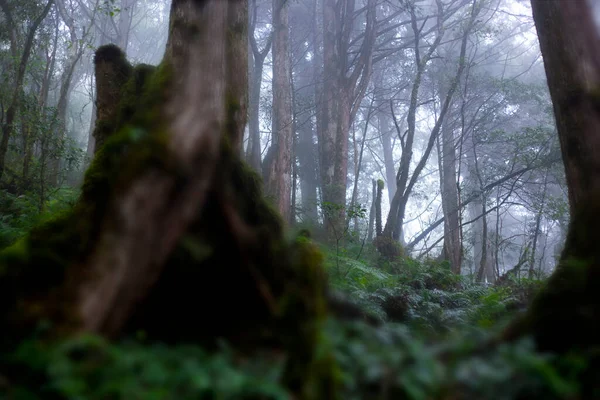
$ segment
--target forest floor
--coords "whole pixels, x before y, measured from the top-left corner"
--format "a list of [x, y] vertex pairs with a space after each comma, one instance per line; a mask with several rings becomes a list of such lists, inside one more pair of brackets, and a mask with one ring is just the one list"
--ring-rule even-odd
[[[327, 339], [323, 341], [336, 360], [340, 399], [490, 399], [577, 398], [577, 370], [582, 369], [582, 360], [575, 358], [560, 358], [536, 352], [532, 341], [525, 338], [510, 344], [490, 345], [496, 335], [527, 306], [544, 281], [513, 277], [500, 285], [475, 284], [471, 276], [456, 276], [446, 264], [431, 260], [418, 261], [406, 258], [393, 262], [382, 262], [373, 246], [349, 242], [342, 250], [321, 246], [331, 290], [339, 297], [360, 307], [370, 318], [352, 320], [330, 317], [322, 330]], [[0, 363], [0, 399], [18, 399], [290, 399], [290, 394], [281, 383], [284, 360], [271, 354], [257, 354], [250, 358], [240, 356], [224, 342], [218, 351], [209, 351], [193, 345], [170, 345], [149, 341], [142, 330], [133, 336], [113, 343], [94, 336], [82, 336], [52, 344], [42, 343], [33, 338], [26, 340], [12, 353], [3, 357]], [[77, 194], [72, 190], [63, 190], [56, 193], [40, 213], [33, 199], [2, 197], [2, 207], [13, 211], [0, 219], [0, 246], [5, 247], [50, 215], [70, 207]]]

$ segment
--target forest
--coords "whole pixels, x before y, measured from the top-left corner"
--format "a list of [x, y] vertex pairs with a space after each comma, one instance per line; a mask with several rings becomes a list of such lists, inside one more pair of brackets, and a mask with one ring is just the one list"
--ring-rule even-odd
[[443, 400], [600, 399], [600, 248], [595, 240], [600, 222], [600, 0], [0, 0], [0, 400], [376, 399]]

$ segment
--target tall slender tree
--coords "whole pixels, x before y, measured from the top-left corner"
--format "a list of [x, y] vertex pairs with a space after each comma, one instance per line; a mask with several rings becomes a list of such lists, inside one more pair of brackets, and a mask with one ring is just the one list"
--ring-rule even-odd
[[288, 8], [290, 3], [286, 0], [273, 0], [272, 14], [273, 18], [273, 91], [272, 142], [270, 152], [272, 156], [266, 162], [266, 182], [267, 192], [273, 197], [278, 210], [286, 221], [290, 221], [292, 149], [293, 135], [292, 88], [291, 65], [289, 47], [289, 15]]
[[[323, 85], [319, 103], [320, 109], [319, 144], [321, 185], [323, 202], [332, 204], [335, 211], [326, 213], [325, 224], [329, 233], [342, 232], [345, 215], [348, 163], [348, 147], [350, 127], [369, 84], [372, 70], [374, 45], [376, 37], [376, 0], [368, 0], [364, 8], [356, 11], [355, 0], [323, 0], [323, 12], [322, 16], [323, 34]], [[352, 39], [355, 18], [364, 12], [365, 26], [361, 44], [357, 46]], [[350, 54], [350, 50], [353, 43], [359, 50], [355, 57]]]
[[246, 159], [255, 170], [261, 171], [261, 146], [260, 123], [260, 102], [261, 86], [265, 59], [270, 51], [272, 46], [273, 32], [269, 33], [264, 47], [260, 49], [256, 36], [257, 19], [259, 11], [259, 7], [256, 0], [252, 0], [250, 4], [250, 10], [249, 43], [251, 51], [250, 53], [252, 62], [250, 62], [249, 99], [249, 116], [248, 114], [249, 129], [248, 142], [246, 154]]

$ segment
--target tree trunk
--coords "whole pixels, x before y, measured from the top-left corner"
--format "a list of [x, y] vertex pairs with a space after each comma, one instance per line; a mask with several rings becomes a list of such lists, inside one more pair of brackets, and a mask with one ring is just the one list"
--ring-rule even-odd
[[126, 54], [128, 48], [130, 32], [133, 18], [134, 10], [137, 0], [121, 0], [121, 2], [117, 27], [117, 39], [115, 44]]
[[[98, 48], [113, 43], [119, 43], [123, 44], [124, 41], [117, 31], [115, 37], [111, 39], [108, 33], [108, 28], [111, 18], [109, 13], [100, 13], [97, 18], [97, 22], [95, 36], [95, 41], [94, 45]], [[97, 119], [97, 107], [96, 103], [97, 99], [97, 94], [94, 86], [94, 82], [92, 82], [91, 92], [92, 94], [92, 107], [90, 121], [90, 126], [88, 136], [87, 153], [88, 157], [92, 158], [96, 150], [96, 146], [95, 139], [93, 135]], [[127, 33], [129, 33], [130, 26], [127, 29]], [[122, 49], [126, 54], [126, 48]]]
[[[397, 188], [390, 204], [390, 211], [387, 218], [383, 234], [387, 237], [389, 242], [393, 239], [403, 241], [403, 225], [405, 210], [412, 188], [409, 188], [409, 175], [413, 152], [413, 146], [416, 127], [416, 116], [418, 105], [419, 92], [423, 77], [423, 73], [433, 54], [441, 42], [443, 32], [440, 28], [442, 15], [438, 15], [438, 32], [434, 41], [422, 58], [420, 55], [420, 36], [421, 32], [417, 25], [417, 18], [414, 4], [410, 8], [412, 29], [415, 37], [415, 62], [417, 69], [416, 75], [412, 86], [409, 107], [407, 114], [407, 130], [406, 135], [400, 131], [398, 122], [395, 123], [398, 135], [406, 138], [401, 141], [402, 152], [400, 163], [396, 176], [396, 184]], [[437, 132], [432, 132], [430, 143], [434, 143]], [[418, 177], [417, 171], [414, 171], [413, 177]], [[440, 6], [437, 11], [441, 11]], [[427, 158], [429, 154], [426, 150]]]
[[597, 131], [600, 124], [600, 112], [598, 112], [598, 91], [600, 87], [600, 56], [597, 31], [586, 0], [561, 2], [554, 0], [543, 1], [533, 0], [532, 5], [550, 91], [552, 99], [563, 157], [568, 188], [570, 208], [573, 214], [578, 203], [588, 195], [600, 191], [600, 136]]
[[291, 65], [289, 55], [289, 38], [288, 5], [286, 0], [273, 0], [273, 105], [272, 130], [273, 140], [271, 146], [273, 158], [268, 166], [266, 183], [267, 191], [273, 198], [277, 208], [285, 221], [290, 222], [291, 175], [293, 128], [291, 80]]
[[392, 139], [393, 131], [390, 115], [384, 112], [378, 112], [378, 120], [381, 144], [382, 144], [384, 165], [385, 167], [386, 178], [388, 197], [390, 204], [396, 191], [396, 175], [395, 171], [396, 167], [393, 156]]
[[376, 180], [372, 180], [372, 195], [370, 211], [369, 216], [368, 230], [367, 239], [369, 242], [373, 240], [373, 234], [375, 217], [376, 209], [376, 200], [377, 184]]
[[462, 245], [460, 235], [459, 201], [458, 196], [456, 169], [456, 156], [454, 138], [452, 127], [448, 124], [444, 124], [442, 128], [442, 206], [445, 218], [444, 223], [444, 253], [450, 263], [452, 271], [458, 274], [461, 272], [462, 252]]
[[529, 265], [528, 278], [533, 279], [535, 275], [535, 267], [538, 244], [538, 240], [540, 233], [541, 224], [545, 206], [546, 201], [548, 181], [548, 177], [549, 171], [545, 170], [544, 179], [542, 193], [542, 197], [539, 203], [535, 218], [534, 230], [532, 236], [532, 248], [531, 257]]
[[[336, 150], [338, 126], [338, 118], [339, 83], [337, 78], [339, 74], [337, 70], [338, 62], [336, 55], [336, 36], [340, 29], [336, 12], [336, 0], [323, 0], [322, 4], [323, 48], [323, 82], [320, 105], [320, 110], [322, 118], [319, 140], [319, 146], [322, 200], [325, 206], [329, 203], [336, 203], [335, 176]], [[324, 214], [326, 232], [333, 237], [334, 231], [342, 230], [338, 215], [333, 215], [327, 210]], [[345, 205], [345, 198], [340, 205]]]
[[117, 118], [119, 110], [119, 104], [123, 96], [123, 89], [132, 74], [132, 68], [126, 59], [125, 55], [121, 49], [114, 45], [106, 45], [99, 48], [94, 57], [96, 86], [96, 109], [97, 117], [95, 128], [93, 133], [95, 153], [100, 150], [108, 138], [116, 132], [118, 128]]
[[[247, 1], [234, 1], [229, 4], [227, 20], [228, 29], [226, 49], [227, 65], [226, 89], [228, 116], [226, 129], [231, 147], [241, 154], [242, 150], [244, 132], [247, 120], [248, 104], [248, 95], [247, 91], [248, 83], [248, 75], [244, 72], [248, 70], [248, 33], [247, 29], [248, 15], [248, 8]], [[291, 102], [291, 96], [288, 96]]]
[[256, 22], [258, 11], [256, 4], [256, 0], [252, 0], [252, 9], [249, 33], [249, 44], [252, 51], [252, 64], [250, 80], [249, 115], [248, 114], [249, 126], [249, 137], [247, 154], [246, 158], [250, 165], [257, 171], [261, 171], [261, 146], [260, 123], [260, 98], [264, 61], [270, 50], [272, 44], [273, 34], [269, 35], [265, 47], [261, 50], [259, 50], [255, 35]]
[[260, 131], [260, 117], [259, 112], [260, 92], [260, 88], [262, 80], [263, 68], [263, 60], [258, 60], [255, 54], [253, 57], [254, 61], [251, 74], [250, 85], [249, 114], [249, 138], [247, 154], [247, 159], [250, 164], [255, 170], [260, 171], [261, 169], [261, 154]]
[[[355, 170], [355, 174], [351, 200], [350, 209], [354, 214], [354, 229], [357, 236], [359, 232], [358, 227], [358, 214], [355, 209], [358, 205], [359, 179], [361, 170], [365, 145], [367, 138], [368, 127], [369, 127], [371, 116], [373, 112], [373, 103], [371, 100], [364, 123], [364, 125], [361, 143], [359, 152], [356, 142], [356, 136], [354, 136]], [[348, 220], [347, 224], [349, 224]]]
[[[298, 117], [297, 123], [298, 137], [298, 146], [296, 151], [299, 163], [299, 173], [301, 189], [301, 195], [302, 211], [306, 219], [315, 225], [318, 221], [317, 202], [318, 204], [317, 191], [318, 183], [316, 166], [317, 164], [317, 153], [316, 146], [314, 142], [314, 133], [311, 113], [305, 112], [301, 112], [296, 104], [297, 109], [296, 113]], [[298, 93], [299, 97], [303, 93]]]
[[[323, 187], [324, 186], [322, 178], [323, 176], [321, 160], [321, 156], [324, 150], [322, 142], [325, 116], [323, 104], [324, 98], [324, 70], [323, 51], [322, 49], [324, 40], [323, 17], [319, 18], [319, 10], [323, 9], [323, 0], [315, 0], [312, 7], [311, 18], [312, 25], [311, 34], [311, 46], [314, 56], [311, 60], [311, 68], [312, 74], [311, 78], [313, 99], [315, 106], [315, 123], [314, 127], [316, 140], [315, 151], [313, 158], [315, 166], [315, 182], [317, 182], [315, 211], [318, 217], [318, 205], [323, 211], [324, 199]], [[326, 215], [323, 215], [324, 225], [327, 225]]]
[[93, 135], [97, 119], [96, 95], [94, 89], [94, 93], [92, 95], [92, 105], [90, 121], [90, 125], [88, 135], [88, 141], [86, 149], [86, 153], [89, 158], [92, 159], [94, 154], [96, 150], [96, 146], [95, 139]]
[[466, 64], [465, 58], [468, 38], [476, 22], [480, 7], [474, 2], [472, 6], [468, 22], [462, 37], [457, 71], [449, 87], [443, 100], [441, 110], [430, 134], [428, 142], [423, 155], [410, 175], [414, 137], [416, 126], [416, 115], [418, 107], [419, 91], [425, 68], [442, 40], [443, 30], [441, 25], [443, 12], [441, 3], [438, 3], [438, 33], [435, 40], [423, 57], [420, 56], [420, 35], [421, 31], [418, 27], [415, 8], [411, 5], [411, 23], [415, 38], [415, 59], [417, 67], [417, 74], [411, 91], [410, 104], [407, 116], [408, 129], [406, 135], [400, 132], [399, 125], [396, 121], [396, 126], [399, 136], [404, 137], [402, 145], [402, 155], [399, 168], [396, 176], [397, 184], [397, 189], [390, 205], [390, 212], [387, 219], [383, 235], [388, 238], [388, 243], [391, 239], [403, 241], [403, 226], [406, 208], [414, 186], [427, 162], [443, 123], [460, 80], [463, 74]]
[[363, 10], [366, 14], [365, 34], [359, 53], [355, 56], [355, 65], [349, 65], [349, 51], [353, 22], [356, 17], [355, 2], [351, 0], [323, 0], [323, 89], [320, 103], [321, 121], [319, 141], [321, 184], [324, 203], [330, 208], [325, 214], [325, 227], [330, 238], [340, 240], [345, 224], [349, 130], [370, 80], [373, 59], [372, 54], [375, 40], [376, 20], [375, 0], [369, 0]]
[[384, 187], [384, 182], [381, 180], [377, 180], [377, 192], [375, 206], [375, 216], [376, 236], [381, 236], [383, 232], [382, 225], [382, 212], [381, 208], [382, 198], [382, 194]]

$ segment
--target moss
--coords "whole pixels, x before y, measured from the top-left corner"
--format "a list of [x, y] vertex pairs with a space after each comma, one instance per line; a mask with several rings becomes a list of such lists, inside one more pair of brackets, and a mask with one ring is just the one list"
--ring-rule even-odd
[[[0, 322], [9, 323], [15, 328], [0, 333], [3, 343], [9, 343], [17, 339], [42, 319], [51, 319], [56, 327], [56, 332], [62, 332], [77, 324], [77, 317], [72, 309], [76, 295], [70, 287], [86, 273], [77, 267], [85, 258], [94, 244], [102, 224], [109, 202], [119, 185], [125, 185], [149, 165], [156, 165], [164, 162], [164, 130], [157, 129], [160, 116], [156, 111], [163, 96], [167, 75], [164, 68], [154, 75], [148, 66], [140, 66], [125, 86], [131, 97], [124, 97], [120, 107], [129, 109], [121, 112], [120, 128], [115, 128], [113, 121], [98, 121], [96, 130], [118, 130], [98, 150], [91, 165], [86, 172], [79, 199], [71, 210], [64, 212], [35, 228], [24, 238], [11, 247], [0, 252]], [[97, 56], [107, 59], [116, 57], [115, 48], [100, 48]], [[139, 96], [135, 110], [131, 107], [134, 96]]]
[[117, 126], [122, 127], [126, 124], [131, 121], [140, 105], [140, 99], [145, 98], [145, 91], [156, 70], [156, 67], [145, 64], [141, 64], [134, 67], [127, 82], [122, 89], [121, 97], [118, 108], [116, 119]]
[[[255, 170], [243, 161], [236, 157], [233, 161], [232, 170], [232, 186], [239, 190], [239, 196], [236, 200], [241, 213], [250, 225], [255, 226], [263, 225], [269, 229], [270, 233], [276, 236], [283, 236], [283, 221], [281, 217], [270, 201], [267, 202], [262, 190], [262, 178]], [[226, 153], [222, 157], [229, 157]]]
[[[261, 177], [240, 158], [237, 151], [225, 140], [222, 145], [220, 162], [216, 169], [215, 182], [200, 213], [172, 254], [157, 284], [136, 310], [123, 333], [147, 332], [149, 340], [201, 343], [207, 347], [216, 346], [218, 337], [227, 339], [242, 351], [253, 351], [261, 347], [281, 348], [286, 352], [288, 359], [285, 376], [285, 383], [302, 398], [332, 398], [335, 386], [336, 367], [322, 333], [322, 325], [327, 315], [325, 291], [326, 281], [322, 266], [323, 256], [307, 237], [289, 242], [285, 239], [282, 218], [263, 196]], [[96, 127], [116, 130], [98, 150], [90, 167], [86, 172], [81, 195], [73, 209], [38, 227], [21, 242], [0, 254], [0, 321], [6, 326], [12, 324], [19, 329], [0, 332], [0, 339], [18, 340], [40, 320], [51, 320], [55, 334], [63, 334], [77, 328], [76, 291], [82, 279], [93, 279], [84, 268], [85, 260], [95, 243], [112, 198], [141, 173], [151, 168], [164, 168], [178, 177], [166, 149], [167, 129], [162, 111], [171, 74], [168, 64], [163, 64], [155, 70], [144, 66], [135, 69], [123, 89], [116, 124]]]
[[74, 316], [70, 311], [73, 304], [72, 297], [58, 290], [66, 280], [67, 266], [73, 263], [80, 249], [77, 239], [77, 226], [71, 226], [74, 222], [73, 213], [64, 213], [36, 228], [25, 238], [0, 254], [0, 269], [5, 270], [0, 279], [0, 317], [4, 326], [11, 327], [2, 331], [2, 343], [9, 346], [28, 332], [40, 321], [49, 320], [66, 325], [71, 323]]
[[2, 250], [1, 254], [3, 262], [0, 265], [0, 277], [4, 276], [8, 271], [7, 265], [15, 263], [21, 263], [25, 262], [28, 256], [27, 245], [27, 239], [21, 238], [14, 243], [10, 246]]
[[323, 334], [323, 325], [327, 316], [326, 285], [326, 279], [323, 267], [324, 257], [318, 248], [305, 237], [298, 237], [286, 252], [291, 264], [289, 274], [286, 278], [287, 285], [286, 292], [281, 301], [281, 325], [287, 328], [287, 343], [289, 362], [286, 371], [286, 382], [296, 393], [300, 393], [305, 399], [336, 398], [337, 387], [339, 383], [336, 378], [338, 374], [337, 367], [333, 360], [331, 351], [328, 347], [327, 339]]
[[96, 65], [102, 63], [107, 63], [114, 64], [119, 66], [123, 69], [128, 69], [130, 65], [127, 60], [124, 52], [116, 45], [112, 44], [108, 44], [99, 47], [96, 51], [94, 55], [94, 62]]
[[[151, 295], [139, 308], [127, 327], [128, 332], [145, 331], [150, 339], [179, 343], [187, 341], [202, 344], [207, 348], [216, 348], [218, 338], [225, 338], [240, 351], [251, 352], [266, 346], [285, 349], [289, 361], [286, 369], [285, 382], [295, 393], [304, 393], [306, 398], [319, 398], [315, 393], [329, 393], [323, 397], [329, 398], [334, 386], [335, 367], [329, 353], [322, 349], [323, 356], [317, 356], [316, 348], [328, 348], [321, 335], [322, 324], [327, 314], [325, 293], [326, 281], [322, 266], [323, 256], [314, 244], [303, 236], [289, 244], [284, 237], [281, 218], [263, 196], [260, 177], [231, 151], [225, 142], [216, 179], [218, 183], [210, 194], [200, 216], [179, 244]], [[193, 315], [172, 312], [184, 304], [194, 304]]]
[[130, 81], [133, 69], [127, 60], [123, 51], [113, 44], [99, 47], [94, 56], [97, 97], [96, 101], [98, 122], [93, 133], [97, 146], [101, 148], [107, 137], [117, 132], [121, 125], [116, 117], [119, 112], [120, 102], [125, 94], [124, 89], [128, 86], [127, 82]]

